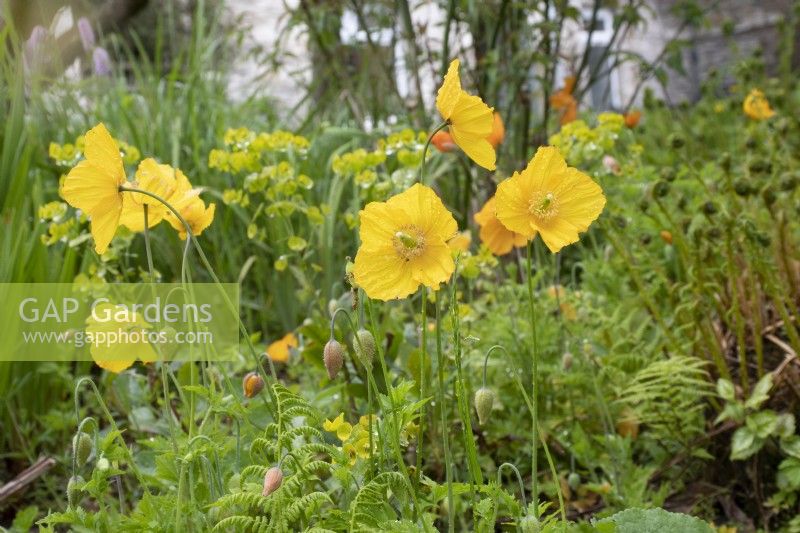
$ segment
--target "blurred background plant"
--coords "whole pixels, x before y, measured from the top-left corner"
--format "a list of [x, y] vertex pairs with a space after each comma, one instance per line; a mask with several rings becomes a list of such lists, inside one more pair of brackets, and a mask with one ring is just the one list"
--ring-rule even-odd
[[[242, 317], [284, 384], [268, 384], [284, 413], [230, 385], [252, 368], [245, 358], [231, 365], [170, 365], [170, 400], [163, 405], [161, 376], [151, 364], [115, 376], [86, 364], [0, 363], [0, 480], [9, 481], [40, 458], [55, 457], [51, 470], [11, 492], [0, 491], [0, 523], [24, 530], [53, 510], [43, 525], [95, 530], [122, 526], [143, 529], [327, 528], [331, 530], [422, 527], [492, 530], [524, 522], [535, 499], [497, 471], [504, 462], [516, 465], [525, 487], [530, 487], [530, 450], [519, 414], [529, 407], [530, 362], [526, 349], [524, 266], [517, 251], [497, 257], [483, 244], [473, 219], [502, 178], [523, 167], [539, 144], [554, 144], [573, 165], [600, 181], [609, 203], [598, 224], [578, 245], [554, 258], [536, 245], [541, 354], [539, 402], [543, 437], [556, 467], [538, 472], [550, 507], [541, 528], [558, 528], [559, 495], [567, 518], [584, 523], [632, 507], [664, 507], [743, 529], [774, 526], [799, 531], [800, 455], [794, 415], [798, 406], [800, 273], [797, 139], [796, 4], [776, 1], [753, 7], [765, 23], [756, 30], [736, 26], [752, 12], [720, 10], [720, 2], [509, 2], [307, 1], [286, 5], [274, 48], [244, 50], [252, 29], [236, 3], [115, 1], [97, 2], [8, 2], [2, 12], [0, 170], [2, 282], [96, 283], [146, 280], [143, 242], [123, 230], [101, 258], [91, 248], [86, 220], [59, 199], [59, 179], [81, 156], [81, 134], [101, 120], [121, 142], [128, 168], [149, 155], [181, 169], [221, 207], [201, 243], [222, 280], [242, 283]], [[477, 170], [458, 151], [428, 154], [427, 176], [465, 231], [453, 295], [381, 307], [359, 304], [350, 283], [347, 257], [355, 254], [358, 210], [370, 201], [381, 201], [413, 184], [434, 118], [432, 98], [450, 57], [464, 57], [463, 81], [499, 112], [505, 126], [495, 174]], [[437, 371], [420, 349], [419, 312], [432, 322], [436, 307], [442, 307], [449, 427], [434, 416], [418, 419], [419, 386]], [[328, 381], [321, 356], [337, 308], [357, 309], [352, 318], [373, 331], [387, 372], [355, 363], [353, 332], [338, 322], [333, 333], [348, 346], [340, 381]], [[159, 280], [177, 280], [183, 247], [174, 232], [158, 229], [151, 235]], [[479, 386], [485, 351], [497, 343], [506, 348], [488, 359], [487, 381], [497, 398], [485, 424], [480, 424], [467, 403]], [[85, 416], [95, 420], [91, 456], [71, 472], [71, 438]], [[741, 106], [752, 89], [760, 89], [776, 114], [765, 120], [748, 117]], [[447, 431], [455, 470], [455, 509], [446, 508], [446, 456], [439, 435]], [[272, 499], [263, 499], [260, 479], [277, 463], [285, 478]], [[398, 452], [425, 474], [415, 485], [391, 471]], [[293, 91], [272, 90], [271, 76], [289, 71], [302, 81]], [[711, 33], [727, 56], [703, 77], [697, 73], [715, 57], [705, 47]], [[254, 82], [236, 85], [237, 67], [251, 60], [259, 66]], [[660, 39], [645, 54], [634, 45], [656, 27]], [[741, 32], [771, 31], [753, 50]], [[426, 431], [424, 462], [415, 454], [418, 425]], [[179, 438], [171, 441], [167, 411], [178, 422]], [[298, 55], [299, 35], [307, 45]]]

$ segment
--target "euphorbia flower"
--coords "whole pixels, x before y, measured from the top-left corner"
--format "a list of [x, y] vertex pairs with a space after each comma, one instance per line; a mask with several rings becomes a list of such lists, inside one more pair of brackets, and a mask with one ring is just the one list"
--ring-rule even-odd
[[578, 241], [580, 232], [584, 232], [602, 211], [606, 201], [601, 188], [587, 175], [567, 165], [557, 148], [549, 146], [539, 148], [525, 170], [515, 173], [499, 185], [496, 195], [497, 207], [497, 217], [506, 228], [532, 239], [538, 232], [549, 249], [554, 253], [567, 245]]
[[416, 183], [409, 189], [385, 202], [370, 202], [360, 213], [360, 234], [361, 244], [354, 261], [353, 275], [356, 283], [364, 290], [368, 297], [381, 300], [404, 298], [415, 292], [421, 284], [434, 289], [451, 278], [455, 265], [447, 241], [455, 235], [458, 229], [455, 219], [432, 189]]
[[451, 63], [442, 85], [437, 94], [436, 105], [441, 115], [449, 127], [449, 133], [457, 145], [477, 164], [489, 170], [494, 170], [496, 158], [495, 150], [487, 139], [492, 132], [493, 120], [492, 109], [483, 102], [480, 97], [468, 94], [462, 89], [459, 74], [459, 60], [455, 59]]
[[119, 147], [104, 125], [100, 123], [86, 133], [84, 152], [86, 159], [78, 163], [66, 176], [61, 192], [64, 198], [70, 205], [85, 212], [91, 220], [91, 232], [95, 242], [95, 249], [98, 254], [104, 254], [117, 229], [123, 204], [123, 196], [120, 188], [127, 182]]
[[496, 215], [496, 199], [493, 197], [487, 201], [479, 212], [474, 215], [474, 219], [480, 227], [479, 235], [482, 242], [490, 250], [492, 254], [499, 256], [507, 254], [515, 247], [524, 247], [528, 240], [525, 236], [507, 229], [498, 219]]
[[748, 117], [755, 120], [761, 120], [768, 119], [774, 116], [775, 112], [771, 107], [763, 92], [757, 89], [752, 89], [743, 102], [743, 110]]

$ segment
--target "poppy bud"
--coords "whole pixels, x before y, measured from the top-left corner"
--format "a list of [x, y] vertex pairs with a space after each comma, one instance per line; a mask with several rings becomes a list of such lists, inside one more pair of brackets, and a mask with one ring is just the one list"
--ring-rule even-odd
[[775, 192], [770, 188], [766, 188], [762, 193], [762, 197], [768, 208], [776, 201], [777, 197]]
[[639, 433], [639, 429], [640, 423], [637, 415], [632, 409], [627, 408], [623, 411], [621, 419], [616, 423], [616, 429], [618, 434], [623, 437], [628, 437], [632, 439], [636, 439]]
[[562, 356], [562, 367], [564, 370], [568, 370], [571, 368], [573, 361], [573, 356], [570, 352], [566, 351]]
[[665, 243], [669, 245], [673, 244], [673, 238], [672, 233], [667, 230], [663, 230], [660, 232], [660, 236]]
[[376, 352], [376, 344], [373, 335], [367, 330], [362, 328], [358, 330], [356, 334], [357, 340], [354, 347], [356, 356], [363, 366], [368, 369], [371, 369]]
[[482, 387], [475, 392], [474, 399], [475, 407], [480, 425], [484, 425], [488, 418], [492, 409], [495, 397], [495, 394], [490, 388]]
[[263, 379], [256, 371], [251, 371], [243, 377], [243, 388], [244, 396], [248, 398], [254, 398], [264, 388], [265, 384]]
[[581, 479], [579, 474], [575, 472], [570, 472], [567, 479], [567, 482], [570, 488], [574, 491], [580, 486]]
[[102, 457], [97, 461], [96, 466], [96, 468], [100, 471], [106, 471], [110, 468], [110, 463], [108, 459], [104, 457]]
[[326, 343], [324, 348], [323, 361], [329, 377], [331, 380], [335, 379], [343, 364], [343, 347], [339, 342], [332, 338]]
[[72, 441], [73, 455], [78, 466], [84, 465], [88, 459], [93, 449], [93, 443], [91, 437], [87, 434], [82, 432], [79, 434], [74, 436]]
[[262, 493], [262, 496], [266, 497], [273, 493], [281, 486], [283, 478], [283, 473], [279, 467], [271, 467], [265, 474]]
[[519, 524], [522, 533], [539, 533], [541, 530], [541, 526], [539, 520], [532, 515], [529, 514], [522, 518]]
[[81, 488], [78, 486], [84, 484], [84, 479], [80, 476], [72, 476], [69, 480], [67, 487], [67, 492], [68, 506], [71, 508], [76, 508], [80, 501], [80, 496]]

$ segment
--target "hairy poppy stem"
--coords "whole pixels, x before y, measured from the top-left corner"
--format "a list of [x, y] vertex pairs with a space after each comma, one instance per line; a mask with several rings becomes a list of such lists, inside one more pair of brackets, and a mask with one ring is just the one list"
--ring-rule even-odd
[[432, 132], [428, 138], [424, 146], [422, 155], [422, 159], [418, 173], [417, 180], [420, 184], [424, 184], [423, 180], [426, 163], [426, 156], [428, 151], [434, 135], [449, 125], [450, 124], [446, 121], [437, 126]]
[[538, 352], [537, 340], [536, 320], [533, 290], [532, 258], [533, 252], [533, 244], [530, 240], [527, 245], [526, 264], [526, 272], [529, 313], [532, 341], [532, 378], [531, 403], [532, 433], [532, 469], [531, 473], [532, 483], [532, 495], [535, 518], [539, 519], [538, 500], [538, 481], [537, 477], [538, 469]]

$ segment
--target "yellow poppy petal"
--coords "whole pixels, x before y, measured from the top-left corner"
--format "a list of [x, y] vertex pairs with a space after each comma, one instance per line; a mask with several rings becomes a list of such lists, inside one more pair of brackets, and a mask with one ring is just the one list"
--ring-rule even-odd
[[125, 180], [125, 174], [121, 155], [118, 144], [113, 139], [103, 123], [100, 123], [85, 134], [84, 139], [84, 152], [86, 159], [92, 162], [98, 167], [113, 175], [117, 185], [122, 185]]
[[[395, 228], [401, 227], [405, 224], [411, 224], [419, 228], [423, 233], [426, 239], [435, 239], [445, 241], [453, 237], [459, 231], [456, 221], [433, 190], [429, 187], [416, 183], [406, 191], [389, 199], [386, 203], [389, 209], [396, 209], [392, 214]], [[396, 212], [400, 211], [405, 214], [405, 219]]]
[[494, 121], [492, 108], [485, 104], [480, 97], [472, 95], [462, 92], [450, 116], [450, 128], [451, 132], [455, 131], [464, 136], [475, 136], [485, 139], [492, 133], [493, 123]]
[[84, 160], [79, 163], [68, 173], [61, 190], [62, 195], [67, 202], [74, 207], [82, 210], [88, 214], [121, 208], [121, 195], [119, 191], [119, 186], [108, 172], [93, 161]]
[[91, 216], [91, 233], [94, 239], [96, 252], [101, 255], [106, 251], [117, 230], [120, 215], [120, 211], [111, 211], [109, 212], [101, 213]]
[[[120, 216], [119, 223], [134, 232], [142, 232], [144, 229], [144, 219], [143, 206], [133, 201], [131, 192], [123, 194], [122, 209]], [[167, 208], [162, 205], [150, 205], [148, 208], [148, 227], [151, 228], [155, 226], [163, 220], [166, 213]]]
[[496, 216], [507, 229], [520, 234], [531, 240], [536, 236], [536, 229], [531, 223], [531, 218], [529, 209], [528, 188], [524, 186], [524, 182], [520, 174], [515, 172], [512, 176], [499, 184], [496, 192], [497, 206]]
[[462, 134], [458, 130], [451, 128], [452, 135], [458, 146], [477, 164], [486, 169], [491, 171], [496, 169], [496, 153], [493, 147], [486, 138]]
[[411, 270], [413, 279], [435, 290], [438, 289], [439, 285], [448, 281], [454, 272], [455, 268], [453, 257], [448, 246], [442, 242], [434, 244], [426, 245], [424, 253], [418, 257], [410, 261]]
[[397, 255], [393, 247], [390, 245], [381, 250], [360, 248], [354, 261], [353, 275], [356, 283], [364, 290], [368, 297], [385, 301], [407, 297], [412, 294], [418, 289], [420, 282], [414, 279], [410, 265]]
[[[133, 186], [138, 189], [144, 190], [154, 194], [166, 200], [173, 193], [176, 188], [176, 182], [175, 169], [168, 165], [160, 164], [150, 157], [140, 162], [135, 174]], [[163, 203], [152, 197], [139, 193], [126, 193], [127, 196], [131, 196], [135, 203], [163, 207]]]
[[460, 60], [454, 59], [451, 63], [446, 74], [442, 85], [437, 93], [436, 104], [437, 108], [444, 120], [449, 120], [462, 92], [459, 73]]

